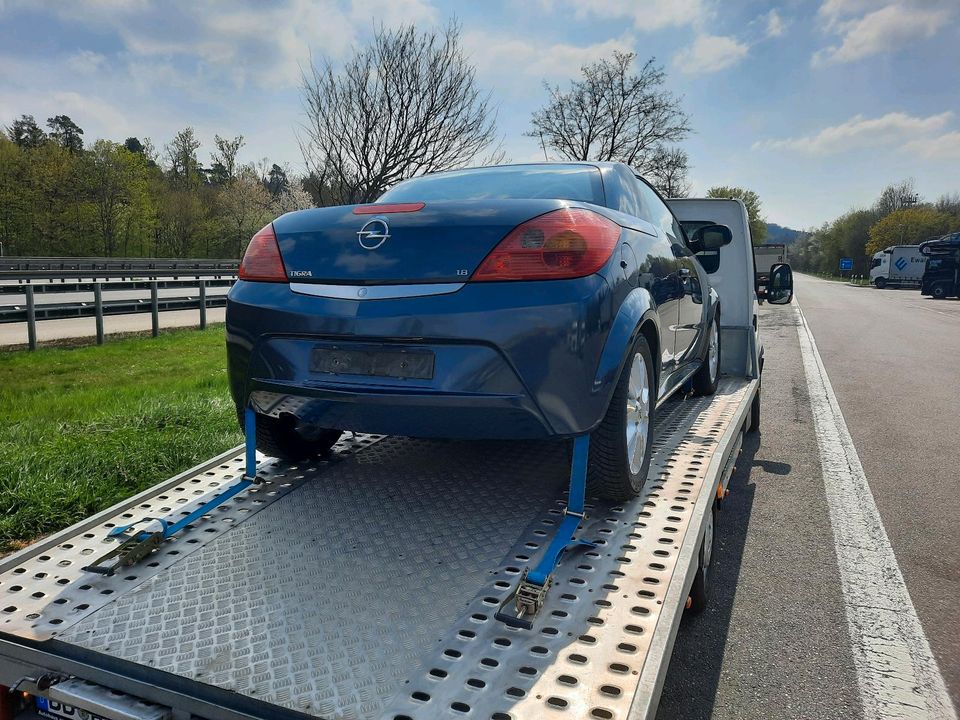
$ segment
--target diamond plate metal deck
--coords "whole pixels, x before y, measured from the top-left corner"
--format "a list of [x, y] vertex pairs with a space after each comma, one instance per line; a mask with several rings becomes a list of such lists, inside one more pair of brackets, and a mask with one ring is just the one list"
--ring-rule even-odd
[[273, 503], [133, 588], [128, 588], [60, 635], [59, 640], [316, 716], [346, 720], [374, 718], [597, 718], [604, 720], [629, 718], [639, 685], [655, 683], [675, 632], [705, 502], [710, 504], [722, 453], [732, 446], [733, 423], [743, 421], [753, 384], [724, 378], [716, 396], [671, 403], [658, 414], [650, 479], [640, 498], [624, 505], [590, 502], [582, 534], [601, 546], [568, 554], [556, 574], [556, 582], [531, 632], [505, 627], [492, 616], [526, 566], [535, 563], [563, 509], [569, 461], [562, 446], [539, 443], [431, 442], [389, 437], [303, 480], [280, 502]]
[[0, 631], [37, 640], [44, 640], [59, 635], [115, 598], [168, 568], [285, 495], [330, 465], [339, 462], [382, 438], [373, 434], [343, 437], [334, 447], [332, 456], [303, 467], [259, 456], [258, 476], [263, 482], [241, 493], [185, 528], [137, 565], [110, 577], [85, 572], [82, 568], [119, 541], [106, 535], [111, 528], [135, 522], [148, 517], [185, 516], [205, 501], [210, 493], [227, 487], [240, 479], [244, 471], [244, 457], [238, 448], [176, 477], [111, 509], [0, 561]]

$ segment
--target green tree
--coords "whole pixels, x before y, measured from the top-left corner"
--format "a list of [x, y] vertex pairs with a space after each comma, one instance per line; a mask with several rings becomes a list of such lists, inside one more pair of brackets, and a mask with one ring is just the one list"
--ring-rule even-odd
[[177, 133], [170, 143], [166, 145], [165, 150], [166, 159], [168, 164], [170, 177], [174, 185], [180, 188], [196, 188], [201, 182], [201, 168], [196, 154], [201, 145], [200, 141], [196, 138], [194, 128], [187, 127]]
[[48, 118], [47, 124], [50, 129], [49, 137], [65, 149], [75, 154], [79, 153], [83, 151], [83, 141], [82, 136], [85, 132], [72, 121], [70, 117], [65, 115], [58, 115], [52, 118]]
[[754, 245], [761, 245], [767, 235], [766, 219], [761, 214], [761, 202], [757, 193], [751, 190], [734, 186], [714, 186], [707, 191], [707, 197], [714, 198], [740, 199], [746, 207], [748, 218], [751, 238]]
[[33, 116], [24, 114], [11, 125], [7, 129], [7, 134], [10, 139], [21, 148], [30, 149], [39, 147], [46, 142], [47, 137], [43, 130], [38, 126]]
[[869, 231], [869, 241], [866, 247], [866, 252], [871, 255], [893, 245], [917, 244], [925, 240], [960, 229], [960, 218], [928, 206], [906, 207], [892, 212], [871, 227]]
[[215, 145], [217, 149], [211, 154], [211, 168], [210, 173], [211, 181], [218, 185], [231, 182], [236, 178], [237, 164], [237, 156], [240, 149], [245, 143], [242, 135], [238, 136], [231, 140], [215, 135]]

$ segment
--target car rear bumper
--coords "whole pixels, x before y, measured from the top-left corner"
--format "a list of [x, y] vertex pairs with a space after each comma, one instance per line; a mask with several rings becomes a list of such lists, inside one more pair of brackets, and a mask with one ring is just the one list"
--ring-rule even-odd
[[[575, 280], [531, 283], [469, 283], [453, 294], [374, 300], [317, 297], [293, 292], [286, 284], [238, 282], [230, 292], [227, 308], [228, 364], [232, 394], [238, 407], [251, 403], [258, 412], [277, 416], [286, 412], [311, 425], [357, 431], [426, 437], [527, 438], [574, 435], [590, 430], [602, 419], [611, 389], [596, 381], [597, 365], [612, 321], [611, 298], [606, 280], [596, 275]], [[397, 378], [323, 372], [311, 360], [316, 348], [380, 348], [433, 353], [433, 377]]]

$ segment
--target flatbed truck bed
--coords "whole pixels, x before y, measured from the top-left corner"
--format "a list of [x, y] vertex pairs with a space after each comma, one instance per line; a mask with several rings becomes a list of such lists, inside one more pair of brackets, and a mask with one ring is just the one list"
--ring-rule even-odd
[[[639, 497], [621, 504], [587, 498], [583, 518], [567, 495], [577, 468], [577, 442], [572, 465], [565, 443], [431, 441], [368, 435], [343, 437], [327, 458], [295, 465], [253, 456], [252, 442], [211, 460], [0, 561], [0, 720], [22, 720], [35, 711], [53, 720], [230, 720], [482, 718], [486, 720], [535, 720], [566, 717], [612, 720], [653, 719], [681, 617], [689, 603], [705, 603], [714, 524], [746, 432], [758, 419], [763, 358], [745, 207], [737, 200], [685, 199], [670, 201], [681, 220], [701, 225], [724, 222], [736, 238], [711, 258], [711, 282], [722, 302], [720, 382], [715, 396], [671, 399], [655, 413], [651, 471]], [[536, 567], [566, 517], [579, 517], [578, 539], [594, 543], [566, 550], [530, 628], [504, 622], [501, 610], [528, 569]], [[143, 558], [111, 575], [90, 572], [117, 543], [110, 533], [153, 517], [185, 528], [157, 542]], [[259, 483], [248, 485], [254, 464]]]
[[240, 475], [244, 464], [240, 447], [0, 561], [0, 684], [113, 719], [98, 697], [103, 688], [128, 695], [133, 707], [182, 718], [515, 718], [653, 718], [675, 637], [695, 573], [705, 525], [731, 474], [758, 381], [725, 375], [715, 397], [673, 400], [658, 414], [650, 477], [640, 497], [623, 505], [589, 500], [582, 534], [600, 545], [567, 554], [532, 631], [513, 628], [495, 620], [494, 613], [524, 568], [533, 563], [563, 509], [568, 458], [561, 444], [510, 442], [442, 442], [362, 435], [340, 442], [330, 459], [298, 466], [268, 460], [260, 466], [265, 482], [199, 520], [140, 564], [109, 578], [82, 571], [85, 558], [104, 551], [104, 534], [113, 526], [180, 507], [185, 514], [198, 497]]

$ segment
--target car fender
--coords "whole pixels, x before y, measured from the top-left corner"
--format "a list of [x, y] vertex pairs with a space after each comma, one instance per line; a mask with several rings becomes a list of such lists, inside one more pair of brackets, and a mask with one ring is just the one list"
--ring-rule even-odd
[[[612, 395], [618, 378], [626, 361], [627, 355], [644, 323], [649, 321], [653, 323], [659, 341], [662, 336], [659, 319], [654, 302], [647, 288], [635, 288], [629, 293], [620, 306], [607, 337], [598, 365], [592, 389], [593, 393], [604, 395], [607, 403]], [[659, 375], [659, 356], [656, 369]]]

